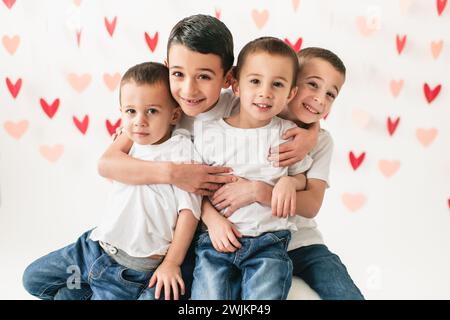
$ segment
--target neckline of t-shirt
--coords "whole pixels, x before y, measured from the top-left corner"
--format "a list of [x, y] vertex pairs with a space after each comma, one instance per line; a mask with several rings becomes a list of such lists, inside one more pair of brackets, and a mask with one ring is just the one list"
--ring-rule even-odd
[[142, 148], [146, 148], [155, 150], [159, 149], [164, 148], [168, 145], [173, 141], [181, 136], [181, 134], [174, 134], [176, 135], [171, 135], [167, 140], [162, 143], [158, 144], [140, 144], [136, 142], [132, 142], [135, 147]]
[[226, 129], [232, 129], [238, 131], [244, 131], [248, 132], [251, 131], [264, 130], [269, 129], [275, 126], [275, 122], [277, 118], [275, 115], [268, 124], [262, 127], [254, 128], [241, 128], [235, 127], [229, 124], [222, 118], [219, 120], [219, 124]]

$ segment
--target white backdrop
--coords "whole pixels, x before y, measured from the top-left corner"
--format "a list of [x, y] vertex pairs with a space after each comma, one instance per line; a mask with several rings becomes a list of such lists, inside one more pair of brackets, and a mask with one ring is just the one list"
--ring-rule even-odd
[[166, 40], [173, 25], [184, 16], [199, 13], [218, 15], [234, 34], [236, 55], [246, 42], [262, 35], [278, 36], [299, 47], [322, 46], [335, 51], [345, 61], [348, 71], [347, 82], [330, 115], [322, 124], [335, 138], [335, 151], [331, 171], [331, 185], [317, 220], [328, 246], [339, 255], [365, 296], [370, 299], [450, 299], [450, 130], [448, 124], [450, 117], [449, 74], [450, 68], [450, 9], [444, 0], [341, 0], [220, 1], [56, 0], [3, 0], [0, 4], [0, 262], [0, 299], [30, 298], [21, 285], [22, 270], [34, 259], [73, 241], [85, 230], [95, 225], [103, 209], [110, 183], [99, 176], [96, 170], [97, 160], [110, 141], [106, 120], [114, 124], [119, 117], [117, 84], [121, 74], [131, 65], [149, 60], [163, 61], [166, 54]]

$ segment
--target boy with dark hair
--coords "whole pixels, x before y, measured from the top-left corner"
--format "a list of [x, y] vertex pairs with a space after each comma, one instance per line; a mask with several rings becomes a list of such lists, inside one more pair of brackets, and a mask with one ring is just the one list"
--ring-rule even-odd
[[[114, 182], [114, 187], [104, 218], [97, 228], [85, 232], [75, 243], [47, 255], [33, 262], [25, 271], [23, 280], [26, 290], [36, 297], [49, 300], [54, 299], [123, 299], [136, 300], [150, 284], [155, 297], [159, 299], [162, 288], [166, 299], [170, 299], [171, 292], [176, 300], [179, 296], [179, 287], [184, 295], [184, 285], [180, 268], [194, 234], [200, 215], [200, 197], [166, 184], [152, 185], [127, 185]], [[194, 151], [192, 142], [183, 135], [172, 135], [172, 129], [179, 119], [181, 111], [170, 94], [167, 67], [157, 63], [143, 63], [128, 70], [123, 77], [120, 86], [120, 108], [122, 115], [122, 124], [127, 136], [133, 143], [128, 155], [147, 161], [191, 161]], [[76, 275], [72, 275], [70, 270], [76, 271]], [[75, 283], [70, 282], [75, 278]]]

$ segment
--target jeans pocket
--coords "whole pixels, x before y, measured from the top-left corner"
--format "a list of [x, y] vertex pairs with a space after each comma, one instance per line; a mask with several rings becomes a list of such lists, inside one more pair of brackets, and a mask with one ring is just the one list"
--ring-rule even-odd
[[147, 272], [141, 271], [136, 270], [124, 267], [120, 267], [118, 271], [118, 277], [122, 283], [139, 287], [143, 287], [147, 286], [150, 278], [153, 273], [152, 271]]

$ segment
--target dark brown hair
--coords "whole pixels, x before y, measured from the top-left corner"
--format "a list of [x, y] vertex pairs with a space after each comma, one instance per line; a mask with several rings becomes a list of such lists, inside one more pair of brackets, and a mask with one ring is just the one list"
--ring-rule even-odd
[[[150, 85], [161, 84], [168, 90], [172, 105], [177, 106], [177, 104], [170, 93], [169, 76], [169, 72], [168, 68], [164, 65], [160, 63], [154, 62], [146, 62], [134, 66], [127, 70], [121, 79], [120, 88], [126, 83], [133, 81], [138, 85]], [[120, 91], [119, 93], [119, 100], [120, 98]]]
[[276, 55], [289, 58], [292, 60], [293, 70], [293, 76], [291, 84], [291, 88], [296, 87], [296, 82], [299, 69], [298, 59], [294, 50], [287, 44], [281, 40], [277, 38], [273, 37], [261, 37], [250, 42], [245, 45], [242, 49], [239, 54], [236, 68], [234, 68], [234, 77], [238, 79], [243, 66], [245, 63], [245, 61], [249, 54], [260, 52], [264, 52], [272, 55]]
[[303, 66], [311, 59], [315, 58], [319, 58], [330, 63], [335, 69], [345, 77], [346, 73], [346, 68], [344, 64], [340, 58], [336, 54], [329, 50], [323, 48], [315, 47], [308, 47], [310, 48], [305, 48], [297, 52], [300, 68], [300, 73], [301, 73]]
[[167, 55], [172, 46], [176, 44], [180, 44], [195, 52], [206, 54], [214, 54], [220, 57], [224, 76], [232, 67], [234, 60], [233, 38], [231, 32], [223, 22], [213, 16], [198, 14], [184, 18], [173, 27], [169, 36], [167, 47]]

